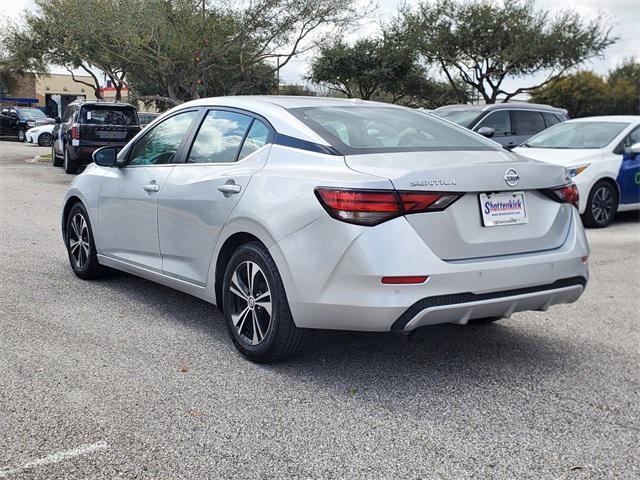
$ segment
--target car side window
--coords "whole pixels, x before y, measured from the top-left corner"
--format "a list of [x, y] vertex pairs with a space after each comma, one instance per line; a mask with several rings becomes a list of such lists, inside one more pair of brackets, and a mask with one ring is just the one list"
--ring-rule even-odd
[[543, 117], [544, 117], [547, 128], [559, 123], [561, 123], [561, 119], [556, 115], [551, 113], [543, 113]]
[[246, 136], [239, 155], [238, 156], [238, 160], [240, 160], [251, 154], [267, 143], [270, 132], [268, 127], [261, 121], [255, 118]]
[[65, 110], [62, 120], [62, 122], [69, 122], [74, 112], [74, 107], [70, 106], [68, 106]]
[[511, 134], [511, 123], [509, 113], [506, 109], [503, 111], [498, 111], [490, 113], [483, 119], [474, 130], [477, 131], [479, 128], [486, 127], [492, 128], [495, 132], [494, 136], [503, 136]]
[[545, 129], [545, 124], [541, 113], [533, 111], [519, 110], [513, 110], [511, 113], [511, 118], [513, 129], [515, 135], [532, 135]]
[[198, 111], [187, 111], [170, 117], [150, 130], [138, 141], [133, 146], [129, 155], [129, 160], [128, 165], [152, 165], [167, 164], [172, 162], [180, 144], [187, 132], [191, 124], [198, 115]]
[[218, 110], [210, 110], [201, 124], [187, 159], [187, 163], [227, 163], [236, 161], [237, 155], [248, 128], [253, 118], [249, 116], [234, 112]]

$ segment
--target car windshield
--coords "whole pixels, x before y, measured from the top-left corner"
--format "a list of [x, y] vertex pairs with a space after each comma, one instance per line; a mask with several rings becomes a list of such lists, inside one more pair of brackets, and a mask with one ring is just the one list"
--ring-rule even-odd
[[622, 130], [630, 124], [619, 122], [595, 122], [565, 122], [554, 126], [536, 135], [523, 144], [527, 147], [538, 148], [573, 149], [595, 149], [602, 148], [611, 143]]
[[430, 115], [404, 108], [375, 106], [342, 106], [338, 107], [315, 107], [295, 108], [290, 110], [293, 114], [343, 154], [377, 153], [415, 151], [460, 150], [491, 150], [495, 148], [473, 134], [446, 123]]
[[46, 116], [41, 110], [34, 108], [22, 108], [17, 110], [19, 114], [19, 116], [25, 119], [30, 120], [34, 120], [39, 119], [46, 118]]
[[138, 125], [138, 120], [135, 109], [132, 107], [118, 107], [103, 105], [87, 105], [82, 108], [80, 123], [103, 125], [103, 124], [114, 125]]
[[462, 126], [466, 128], [471, 128], [475, 120], [481, 112], [476, 109], [445, 109], [443, 110], [437, 110], [433, 111], [433, 114]]

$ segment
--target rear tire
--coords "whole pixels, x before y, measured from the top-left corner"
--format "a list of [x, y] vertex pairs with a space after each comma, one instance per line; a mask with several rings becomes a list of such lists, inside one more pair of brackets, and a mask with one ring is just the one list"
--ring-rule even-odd
[[43, 133], [39, 135], [38, 140], [38, 145], [43, 147], [47, 147], [52, 145], [52, 135], [49, 133]]
[[95, 245], [90, 221], [87, 212], [82, 203], [76, 203], [71, 209], [66, 220], [65, 231], [65, 242], [71, 267], [77, 277], [84, 279], [93, 279], [98, 278], [104, 275], [107, 269], [98, 263]]
[[225, 271], [222, 291], [225, 322], [234, 344], [241, 354], [255, 362], [263, 363], [280, 361], [295, 355], [301, 346], [304, 330], [296, 327], [288, 303], [283, 283], [274, 261], [264, 246], [258, 242], [250, 242], [239, 247], [230, 259]]
[[51, 147], [51, 151], [53, 166], [56, 167], [62, 167], [63, 165], [63, 160], [56, 154], [54, 144], [52, 143]]
[[617, 212], [618, 204], [618, 193], [615, 187], [607, 180], [600, 180], [594, 185], [589, 194], [585, 211], [582, 217], [584, 225], [591, 228], [603, 228], [608, 226], [613, 220]]
[[78, 170], [78, 159], [74, 160], [72, 159], [67, 146], [64, 146], [64, 161], [63, 163], [64, 169], [67, 174], [77, 174]]

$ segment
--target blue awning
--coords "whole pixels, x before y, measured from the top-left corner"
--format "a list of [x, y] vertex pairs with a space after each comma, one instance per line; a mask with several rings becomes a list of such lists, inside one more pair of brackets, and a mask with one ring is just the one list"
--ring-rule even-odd
[[5, 102], [26, 103], [37, 103], [40, 101], [36, 98], [22, 98], [4, 97], [0, 97], [0, 102]]

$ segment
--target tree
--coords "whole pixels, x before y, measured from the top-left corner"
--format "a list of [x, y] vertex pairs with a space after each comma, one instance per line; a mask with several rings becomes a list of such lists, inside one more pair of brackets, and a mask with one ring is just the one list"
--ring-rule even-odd
[[[405, 38], [425, 62], [439, 66], [453, 88], [457, 88], [457, 79], [478, 92], [486, 103], [495, 103], [501, 95], [504, 102], [519, 94], [533, 91], [552, 82], [573, 68], [591, 58], [602, 54], [615, 40], [610, 33], [610, 28], [602, 25], [601, 19], [586, 23], [576, 12], [565, 11], [553, 17], [547, 12], [536, 10], [533, 1], [507, 0], [500, 2], [485, 0], [459, 3], [453, 0], [437, 0], [433, 2], [423, 2], [414, 10], [404, 7], [393, 26], [394, 31]], [[546, 79], [530, 86], [508, 90], [504, 85], [505, 80], [534, 74], [545, 71]]]
[[624, 60], [622, 65], [610, 72], [607, 79], [607, 83], [610, 89], [610, 112], [617, 114], [640, 115], [640, 61], [632, 59]]
[[307, 79], [349, 98], [373, 99], [414, 106], [422, 106], [430, 108], [454, 101], [466, 101], [467, 97], [463, 94], [458, 95], [447, 85], [430, 79], [425, 68], [418, 64], [416, 56], [397, 39], [386, 36], [381, 39], [371, 38], [358, 40], [351, 46], [340, 39], [320, 48], [319, 54], [312, 61]]

